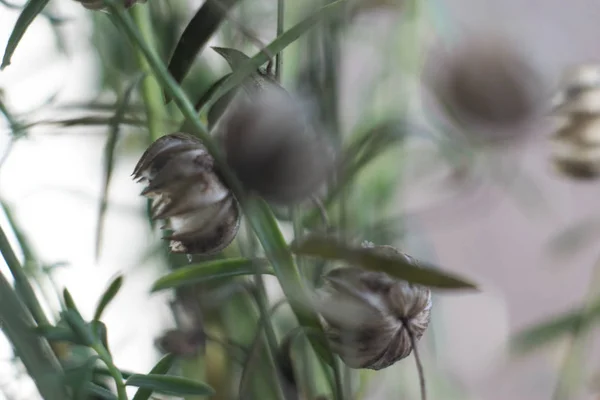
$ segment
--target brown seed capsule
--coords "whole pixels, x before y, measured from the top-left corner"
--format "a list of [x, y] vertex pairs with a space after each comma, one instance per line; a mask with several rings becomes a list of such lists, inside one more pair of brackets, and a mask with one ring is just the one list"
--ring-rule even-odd
[[[497, 128], [514, 128], [528, 120], [534, 113], [539, 101], [541, 90], [541, 83], [537, 74], [526, 58], [507, 42], [491, 38], [477, 38], [463, 43], [436, 63], [433, 79], [433, 92], [450, 114], [466, 126]], [[484, 141], [495, 141], [495, 137], [482, 137], [473, 138]], [[502, 138], [506, 138], [503, 131]]]
[[[335, 269], [326, 275], [327, 285], [322, 289], [321, 310], [332, 348], [349, 367], [379, 370], [385, 368], [406, 357], [412, 352], [411, 333], [416, 341], [421, 338], [429, 323], [432, 304], [430, 289], [393, 278], [385, 273], [367, 271], [351, 266]], [[365, 246], [390, 257], [403, 257], [416, 264], [415, 260], [390, 246], [375, 246], [367, 243]]]
[[591, 64], [583, 64], [566, 70], [562, 80], [562, 87], [555, 99], [553, 113], [561, 119], [562, 124], [552, 136], [550, 140], [553, 162], [559, 172], [574, 179], [587, 180], [597, 178], [600, 174], [600, 66]]
[[152, 218], [168, 220], [165, 228], [174, 232], [164, 238], [170, 241], [170, 250], [175, 253], [200, 254], [206, 255], [216, 253], [229, 245], [236, 235], [239, 228], [240, 214], [238, 203], [227, 187], [222, 183], [213, 166], [213, 159], [198, 139], [185, 133], [174, 133], [160, 138], [151, 145], [142, 156], [135, 168], [133, 175], [140, 182], [147, 182], [146, 188], [142, 191], [142, 195], [152, 199]]
[[254, 91], [246, 97], [241, 97], [224, 118], [219, 135], [223, 145], [227, 162], [247, 190], [256, 192], [268, 201], [281, 204], [288, 204], [305, 200], [315, 193], [325, 181], [332, 165], [332, 155], [327, 145], [310, 126], [302, 109], [285, 90], [275, 85], [271, 84], [264, 88]]

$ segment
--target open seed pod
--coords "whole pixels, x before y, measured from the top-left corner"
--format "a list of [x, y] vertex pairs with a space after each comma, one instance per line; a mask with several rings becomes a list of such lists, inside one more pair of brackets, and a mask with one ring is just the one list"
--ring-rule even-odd
[[571, 178], [582, 180], [594, 179], [600, 175], [600, 66], [592, 64], [582, 64], [566, 70], [563, 76], [562, 85], [554, 100], [553, 114], [559, 117], [560, 125], [550, 140], [553, 163], [559, 172]]
[[[385, 368], [410, 355], [413, 349], [410, 334], [414, 337], [415, 343], [422, 337], [429, 323], [432, 304], [430, 289], [393, 278], [385, 273], [368, 271], [352, 266], [333, 269], [325, 276], [326, 284], [321, 290], [320, 310], [332, 348], [349, 367], [379, 370]], [[375, 246], [368, 243], [364, 245], [391, 257], [404, 257], [416, 264], [415, 260], [390, 246]]]
[[162, 137], [153, 143], [142, 156], [135, 168], [132, 176], [140, 182], [147, 182], [147, 187], [143, 190], [142, 195], [152, 199], [152, 219], [162, 219], [168, 222], [162, 229], [169, 229], [173, 233], [163, 238], [170, 241], [170, 250], [175, 253], [199, 254], [208, 255], [220, 251], [230, 244], [239, 230], [240, 216], [239, 204], [214, 170], [213, 159], [198, 139], [185, 133], [174, 133]]
[[253, 90], [237, 98], [229, 111], [224, 115], [219, 132], [219, 138], [223, 146], [227, 163], [247, 190], [258, 194], [267, 200], [278, 205], [288, 205], [306, 200], [316, 193], [326, 180], [333, 164], [333, 155], [322, 135], [318, 135], [308, 121], [304, 110], [287, 91], [275, 84], [269, 84], [258, 90]]

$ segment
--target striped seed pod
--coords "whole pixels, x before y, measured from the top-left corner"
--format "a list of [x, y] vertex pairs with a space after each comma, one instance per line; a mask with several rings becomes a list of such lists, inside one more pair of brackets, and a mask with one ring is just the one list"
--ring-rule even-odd
[[561, 87], [554, 99], [553, 113], [559, 120], [557, 129], [550, 138], [551, 152], [553, 163], [559, 173], [571, 178], [579, 180], [588, 180], [597, 178], [600, 174], [600, 65], [588, 64], [582, 64], [566, 70], [563, 75]]
[[152, 218], [166, 220], [167, 224], [162, 229], [170, 229], [173, 233], [163, 238], [170, 241], [170, 250], [175, 253], [180, 253], [210, 255], [220, 251], [230, 244], [238, 232], [240, 220], [240, 211], [237, 201], [215, 171], [213, 158], [199, 140], [192, 136], [184, 133], [174, 133], [162, 137], [153, 143], [141, 157], [133, 172], [134, 179], [148, 183], [141, 195], [152, 199]]
[[[326, 284], [321, 290], [321, 313], [332, 348], [349, 367], [379, 370], [388, 367], [409, 355], [413, 349], [411, 335], [415, 343], [422, 337], [429, 323], [432, 304], [430, 289], [396, 279], [384, 273], [368, 271], [352, 266], [333, 269], [325, 276]], [[409, 262], [419, 265], [416, 260], [390, 246], [375, 246], [367, 242], [362, 245], [389, 257], [405, 257]]]

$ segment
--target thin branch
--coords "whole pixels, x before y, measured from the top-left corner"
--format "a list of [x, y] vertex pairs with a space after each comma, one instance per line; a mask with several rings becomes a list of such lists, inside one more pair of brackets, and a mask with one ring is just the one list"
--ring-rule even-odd
[[423, 367], [419, 353], [415, 336], [410, 326], [408, 319], [402, 319], [403, 325], [407, 332], [409, 336], [413, 353], [415, 360], [418, 373], [419, 377], [419, 383], [421, 394], [421, 400], [427, 400], [425, 375]]

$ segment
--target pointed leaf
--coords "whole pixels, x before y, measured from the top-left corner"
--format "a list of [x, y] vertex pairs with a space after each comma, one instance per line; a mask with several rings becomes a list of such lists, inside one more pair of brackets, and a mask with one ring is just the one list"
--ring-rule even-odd
[[125, 385], [148, 389], [159, 393], [173, 395], [201, 395], [210, 396], [215, 394], [215, 390], [206, 384], [201, 382], [179, 377], [154, 374], [143, 375], [139, 374], [134, 374], [126, 380]]
[[[173, 354], [167, 354], [154, 366], [150, 372], [150, 374], [155, 375], [162, 375], [167, 374], [175, 362], [176, 358]], [[137, 391], [132, 400], [148, 400], [152, 394], [153, 390], [151, 389], [141, 388], [137, 390]]]
[[0, 69], [1, 71], [9, 65], [10, 65], [12, 56], [22, 38], [29, 26], [37, 16], [46, 6], [50, 0], [29, 0], [18, 18], [7, 44]]
[[93, 395], [97, 397], [98, 398], [106, 400], [118, 400], [117, 396], [114, 393], [107, 389], [101, 386], [94, 383], [89, 383], [88, 386], [88, 393]]
[[93, 320], [100, 320], [101, 317], [104, 310], [107, 306], [114, 298], [117, 294], [121, 287], [123, 282], [123, 277], [124, 276], [120, 275], [114, 279], [110, 284], [102, 296], [96, 308]]
[[184, 286], [191, 285], [214, 279], [246, 275], [251, 275], [257, 272], [263, 274], [273, 274], [272, 270], [265, 259], [254, 260], [243, 258], [231, 258], [231, 259], [211, 261], [199, 264], [179, 268], [157, 280], [153, 285], [151, 290], [152, 292]]
[[338, 0], [323, 7], [315, 13], [300, 22], [285, 32], [268, 45], [265, 49], [247, 61], [242, 63], [211, 97], [207, 104], [212, 104], [222, 96], [243, 83], [245, 79], [258, 70], [258, 68], [269, 60], [268, 54], [275, 55], [279, 53], [296, 40], [316, 24], [339, 11], [341, 6], [345, 5], [345, 0]]
[[169, 62], [168, 70], [179, 85], [184, 79], [196, 59], [203, 48], [214, 34], [222, 22], [226, 18], [227, 12], [240, 0], [206, 0], [191, 20], [184, 30]]
[[63, 288], [63, 298], [65, 305], [66, 308], [69, 309], [74, 310], [78, 312], [74, 301], [70, 293], [67, 288]]
[[40, 325], [34, 329], [36, 333], [44, 337], [49, 341], [63, 341], [72, 343], [77, 344], [83, 344], [71, 329], [65, 327], [61, 327], [46, 325]]
[[82, 343], [88, 346], [92, 345], [95, 341], [94, 334], [90, 328], [82, 318], [77, 311], [70, 309], [69, 310], [62, 312], [61, 315], [72, 330], [75, 334], [78, 340]]
[[442, 271], [434, 266], [421, 263], [414, 265], [402, 257], [388, 257], [384, 255], [378, 254], [369, 248], [352, 248], [330, 237], [313, 235], [293, 244], [292, 251], [299, 255], [311, 256], [329, 260], [339, 260], [369, 270], [383, 272], [400, 279], [413, 283], [436, 288], [447, 289], [476, 289], [475, 285], [462, 278], [448, 272]]
[[108, 197], [113, 170], [115, 162], [115, 152], [120, 133], [121, 123], [124, 118], [125, 113], [128, 107], [132, 94], [136, 86], [146, 74], [144, 72], [134, 79], [126, 90], [121, 99], [117, 102], [114, 116], [111, 122], [111, 129], [106, 144], [104, 154], [104, 176], [97, 222], [95, 255], [97, 260], [99, 256], [102, 243], [102, 235], [106, 212], [108, 205]]
[[512, 343], [513, 352], [527, 352], [545, 345], [562, 337], [573, 333], [580, 329], [586, 329], [596, 323], [600, 320], [600, 302], [588, 310], [582, 309], [571, 311], [526, 329], [513, 336]]
[[245, 54], [237, 49], [220, 47], [212, 47], [213, 51], [214, 50], [226, 60], [232, 70], [234, 70], [241, 66], [251, 58]]
[[74, 395], [74, 399], [86, 399], [93, 379], [94, 367], [99, 358], [97, 355], [93, 355], [81, 365], [74, 366], [65, 370], [65, 383], [73, 389]]

